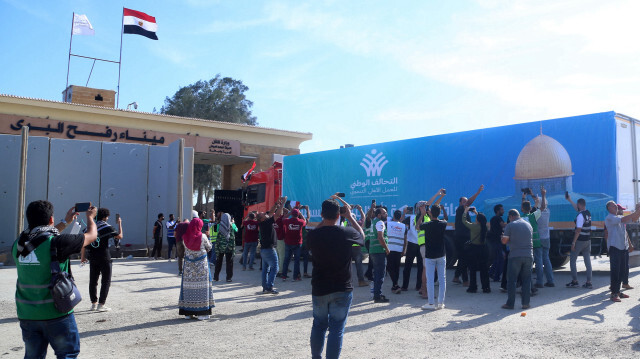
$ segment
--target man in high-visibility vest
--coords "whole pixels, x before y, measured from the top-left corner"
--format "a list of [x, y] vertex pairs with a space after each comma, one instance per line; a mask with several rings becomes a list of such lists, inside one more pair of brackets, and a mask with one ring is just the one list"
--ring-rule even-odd
[[387, 245], [388, 239], [386, 226], [387, 216], [387, 210], [383, 207], [378, 207], [375, 212], [375, 217], [372, 223], [373, 230], [376, 238], [371, 240], [369, 249], [370, 255], [370, 259], [373, 263], [374, 288], [374, 303], [386, 303], [390, 301], [381, 293], [382, 286], [386, 272], [387, 259], [386, 258], [390, 252]]

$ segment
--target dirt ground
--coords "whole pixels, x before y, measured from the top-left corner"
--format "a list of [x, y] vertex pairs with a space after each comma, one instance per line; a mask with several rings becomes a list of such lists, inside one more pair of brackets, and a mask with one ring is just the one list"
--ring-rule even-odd
[[[640, 268], [632, 268], [631, 283], [636, 288], [626, 292], [632, 297], [616, 304], [608, 300], [608, 261], [607, 257], [594, 261], [593, 290], [564, 288], [570, 278], [568, 267], [554, 273], [557, 287], [540, 289], [540, 293], [531, 299], [531, 307], [524, 317], [517, 298], [515, 311], [500, 309], [507, 296], [500, 292], [498, 283], [492, 283], [492, 294], [468, 294], [462, 286], [450, 283], [454, 271], [447, 270], [446, 309], [426, 312], [419, 308], [426, 302], [413, 290], [397, 295], [390, 293], [391, 281], [386, 277], [382, 292], [392, 299], [388, 304], [373, 304], [368, 287], [356, 288], [345, 332], [342, 358], [428, 358], [531, 358], [552, 357], [638, 358], [640, 354]], [[207, 321], [186, 320], [178, 315], [177, 304], [180, 286], [176, 262], [123, 259], [114, 261], [112, 284], [107, 303], [114, 310], [101, 313], [89, 311], [88, 288], [89, 267], [73, 262], [73, 271], [84, 298], [77, 308], [75, 315], [81, 335], [81, 358], [310, 358], [309, 340], [312, 318], [310, 278], [299, 282], [275, 282], [280, 295], [261, 295], [259, 271], [242, 271], [236, 255], [233, 283], [216, 282], [214, 287], [216, 303], [213, 318]], [[0, 358], [20, 358], [25, 354], [15, 310], [14, 297], [16, 277], [15, 267], [0, 267]], [[582, 284], [586, 277], [582, 272], [579, 279]], [[584, 267], [580, 261], [577, 268], [583, 272]]]

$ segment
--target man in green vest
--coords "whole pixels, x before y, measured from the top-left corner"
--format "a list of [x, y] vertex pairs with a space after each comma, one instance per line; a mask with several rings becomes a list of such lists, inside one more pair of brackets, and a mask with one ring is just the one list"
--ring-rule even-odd
[[372, 222], [373, 231], [375, 235], [375, 239], [371, 239], [369, 248], [370, 258], [373, 264], [373, 269], [374, 285], [373, 290], [375, 303], [385, 303], [390, 302], [388, 298], [381, 294], [381, 290], [386, 272], [387, 258], [386, 258], [390, 251], [387, 245], [388, 239], [386, 227], [387, 215], [387, 211], [385, 207], [378, 207], [375, 212], [375, 217]]
[[74, 358], [79, 355], [80, 347], [79, 334], [73, 311], [60, 312], [56, 309], [48, 287], [51, 280], [51, 247], [55, 248], [61, 271], [70, 272], [69, 256], [76, 253], [96, 240], [97, 236], [96, 225], [94, 221], [97, 211], [95, 207], [90, 207], [86, 214], [87, 228], [85, 234], [60, 234], [68, 222], [72, 222], [77, 214], [74, 207], [68, 211], [64, 220], [54, 227], [53, 205], [49, 201], [39, 200], [30, 203], [27, 208], [26, 215], [29, 228], [22, 232], [12, 246], [12, 255], [16, 263], [18, 277], [15, 294], [17, 311], [25, 347], [25, 358], [45, 358], [48, 345], [51, 345], [57, 357]]

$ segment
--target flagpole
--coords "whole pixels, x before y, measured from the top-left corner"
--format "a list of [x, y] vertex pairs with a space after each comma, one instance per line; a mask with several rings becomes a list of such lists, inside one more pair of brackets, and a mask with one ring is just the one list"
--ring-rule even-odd
[[67, 100], [68, 94], [68, 86], [70, 67], [71, 50], [73, 35], [73, 25], [75, 17], [75, 12], [73, 12], [72, 15], [72, 23], [71, 30], [70, 43], [68, 59], [68, 65], [66, 82], [65, 91], [64, 90], [65, 97], [63, 101], [64, 102], [68, 101]]
[[124, 6], [123, 8], [122, 18], [121, 33], [120, 52], [120, 56], [118, 64], [119, 64], [118, 82], [117, 87], [118, 92], [117, 99], [117, 103], [116, 108], [119, 108], [120, 85], [121, 68], [122, 50], [122, 48], [123, 30], [124, 14]]

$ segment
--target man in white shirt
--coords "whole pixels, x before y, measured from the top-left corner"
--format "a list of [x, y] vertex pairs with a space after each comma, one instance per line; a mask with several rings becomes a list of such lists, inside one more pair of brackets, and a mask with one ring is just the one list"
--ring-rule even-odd
[[407, 242], [406, 225], [401, 222], [402, 218], [402, 211], [396, 209], [394, 212], [392, 221], [388, 222], [388, 226], [387, 230], [388, 240], [387, 244], [389, 251], [387, 258], [388, 265], [387, 266], [392, 283], [393, 283], [391, 291], [396, 294], [401, 294], [401, 289], [398, 283], [401, 261], [402, 256], [406, 255]]

